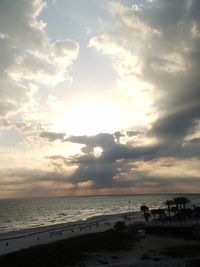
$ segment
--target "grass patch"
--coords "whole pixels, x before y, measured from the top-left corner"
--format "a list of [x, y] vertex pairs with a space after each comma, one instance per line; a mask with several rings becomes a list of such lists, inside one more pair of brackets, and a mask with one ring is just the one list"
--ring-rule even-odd
[[130, 245], [133, 238], [130, 234], [126, 233], [122, 233], [114, 230], [109, 230], [102, 233], [97, 233], [84, 235], [71, 238], [64, 240], [58, 241], [54, 243], [34, 247], [10, 254], [4, 255], [0, 257], [0, 266], [7, 267], [23, 267], [27, 266], [32, 267], [58, 267], [63, 266], [69, 264], [74, 264], [79, 261], [84, 260], [86, 252], [92, 252], [100, 250], [104, 250], [113, 251], [127, 249]]

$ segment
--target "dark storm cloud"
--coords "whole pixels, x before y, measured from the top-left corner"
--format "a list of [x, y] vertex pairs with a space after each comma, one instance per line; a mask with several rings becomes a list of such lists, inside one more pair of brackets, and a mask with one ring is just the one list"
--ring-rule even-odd
[[93, 136], [72, 136], [64, 140], [67, 141], [75, 143], [84, 144], [88, 147], [94, 148], [95, 147], [100, 147], [104, 149], [104, 148], [106, 149], [113, 146], [115, 143], [114, 137], [113, 134], [103, 133], [98, 134]]
[[[70, 157], [64, 164], [73, 164], [78, 167], [75, 172], [70, 176], [70, 181], [74, 184], [78, 184], [76, 183], [91, 181], [93, 189], [106, 188], [111, 188], [113, 185], [113, 177], [118, 173], [118, 169], [117, 165], [113, 159], [109, 159], [104, 157], [104, 152], [110, 150], [117, 145], [115, 141], [115, 134], [102, 133], [92, 136], [72, 136], [64, 140], [66, 141], [76, 143], [83, 144], [86, 146], [82, 150], [83, 154]], [[95, 147], [102, 147], [103, 151], [101, 156], [97, 157], [92, 153]], [[50, 159], [56, 160], [60, 160], [60, 157], [52, 158]]]
[[[154, 125], [152, 132], [155, 135], [164, 139], [169, 138], [171, 142], [179, 140], [179, 141], [183, 139], [186, 135], [195, 130], [195, 126], [196, 126], [200, 117], [200, 107], [199, 103], [195, 105], [195, 104], [188, 108], [184, 108], [184, 107], [179, 111], [170, 112], [163, 117], [159, 118]], [[177, 101], [177, 105], [181, 105], [182, 104]]]
[[162, 96], [156, 104], [158, 109], [163, 113], [153, 125], [152, 133], [156, 136], [168, 142], [180, 141], [189, 134], [195, 131], [200, 117], [200, 104], [199, 106], [200, 92], [199, 78], [200, 70], [200, 40], [199, 36], [200, 30], [200, 19], [199, 15], [200, 9], [200, 4], [198, 0], [190, 1], [169, 1], [159, 0], [152, 4], [152, 10], [144, 10], [147, 22], [161, 32], [161, 36], [155, 40], [152, 40], [151, 47], [143, 59], [144, 63], [143, 68], [143, 73], [146, 79], [156, 86], [157, 90], [162, 92]]
[[[154, 158], [159, 157], [162, 153], [162, 145], [154, 146], [148, 146], [146, 147], [134, 148], [126, 145], [115, 143], [110, 147], [107, 147], [103, 150], [101, 156], [96, 157], [91, 153], [87, 153], [80, 155], [73, 156], [68, 160], [68, 164], [73, 164], [77, 166], [77, 169], [70, 178], [70, 181], [75, 184], [81, 182], [92, 181], [92, 188], [108, 188], [117, 186], [115, 181], [113, 178], [118, 174], [120, 174], [123, 168], [124, 162], [119, 162], [122, 160], [150, 160]], [[89, 139], [94, 140], [92, 136], [87, 136], [87, 144], [89, 141]], [[129, 172], [128, 168], [126, 168], [126, 172]]]
[[[96, 157], [90, 152], [80, 155], [73, 156], [64, 164], [75, 164], [78, 168], [71, 177], [70, 175], [70, 181], [73, 183], [91, 181], [93, 182], [93, 188], [110, 188], [111, 184], [112, 187], [129, 186], [135, 186], [141, 182], [141, 184], [147, 182], [156, 183], [164, 186], [164, 183], [169, 185], [173, 184], [170, 178], [161, 179], [159, 184], [159, 176], [155, 179], [151, 177], [148, 173], [138, 172], [137, 173], [138, 180], [134, 179], [128, 182], [126, 181], [115, 181], [114, 177], [123, 173], [126, 175], [130, 171], [127, 164], [128, 161], [134, 162], [141, 161], [150, 161], [158, 160], [161, 158], [165, 158], [172, 157], [181, 159], [192, 158], [196, 158], [200, 157], [200, 142], [198, 145], [191, 142], [188, 142], [183, 145], [180, 143], [171, 144], [167, 143], [158, 143], [153, 145], [133, 147], [129, 145], [116, 143], [111, 146], [104, 149], [99, 157]], [[87, 136], [87, 142], [91, 138], [93, 141], [93, 137]]]
[[[182, 176], [181, 177], [173, 176], [168, 177], [168, 176], [159, 175], [155, 176], [148, 172], [147, 171], [137, 170], [137, 167], [132, 164], [127, 163], [127, 159], [120, 161], [112, 161], [106, 160], [103, 156], [99, 158], [96, 158], [92, 156], [85, 155], [77, 158], [75, 163], [79, 165], [77, 169], [68, 179], [74, 184], [82, 182], [92, 181], [91, 188], [95, 189], [106, 188], [139, 188], [141, 189], [146, 187], [158, 189], [167, 187], [172, 188], [178, 188], [181, 186], [188, 186], [193, 185], [200, 186], [200, 177]], [[133, 155], [129, 153], [129, 159], [132, 163]], [[122, 153], [120, 157], [118, 154], [118, 158], [125, 158]], [[122, 177], [120, 179], [116, 179], [117, 175]], [[142, 159], [142, 155], [141, 153], [140, 159]], [[152, 162], [156, 159], [152, 157], [153, 158]], [[127, 180], [126, 176], [130, 177]], [[146, 158], [146, 152], [145, 155]]]
[[113, 162], [117, 160], [126, 159], [131, 159], [138, 160], [142, 159], [145, 160], [149, 160], [161, 156], [163, 152], [164, 153], [165, 146], [161, 145], [161, 144], [149, 146], [133, 147], [126, 145], [120, 144], [116, 144], [115, 146], [110, 149], [103, 152], [102, 154], [102, 158], [106, 161]]
[[114, 183], [112, 178], [118, 173], [117, 168], [115, 164], [104, 163], [97, 161], [93, 161], [93, 163], [91, 164], [85, 164], [81, 163], [78, 168], [70, 178], [70, 181], [75, 184], [81, 182], [92, 181], [92, 188], [110, 188], [112, 187]]
[[65, 139], [66, 142], [78, 143], [79, 144], [84, 144], [85, 146], [81, 149], [83, 153], [88, 153], [92, 152], [95, 147], [101, 147], [104, 151], [104, 149], [108, 149], [114, 145], [115, 145], [115, 137], [113, 134], [103, 133], [99, 133], [99, 134], [92, 136], [85, 136], [87, 135], [81, 136], [71, 136]]

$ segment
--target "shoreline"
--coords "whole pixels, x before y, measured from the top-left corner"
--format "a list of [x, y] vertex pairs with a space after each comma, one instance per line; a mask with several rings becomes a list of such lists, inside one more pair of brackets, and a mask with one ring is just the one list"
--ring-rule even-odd
[[141, 235], [141, 230], [137, 230], [141, 225], [134, 224], [128, 227], [129, 231], [121, 232], [114, 230], [85, 233], [81, 235], [75, 235], [68, 239], [62, 240], [58, 242], [42, 245], [44, 246], [35, 246], [27, 250], [22, 250], [12, 254], [8, 254], [0, 257], [0, 265], [7, 267], [14, 266], [27, 267], [25, 266], [36, 267], [34, 266], [43, 267], [62, 267], [66, 266], [71, 267], [75, 266], [80, 267], [84, 266], [91, 267], [95, 266], [102, 267], [108, 266], [113, 267], [127, 267], [129, 266], [142, 267], [146, 266], [151, 267], [175, 267], [179, 266], [184, 267], [198, 267], [200, 263], [199, 248], [200, 250], [200, 239], [183, 238], [183, 236], [171, 235], [149, 234]]
[[[182, 223], [172, 224], [166, 223], [162, 224], [158, 223], [153, 223], [145, 224], [141, 212], [124, 213], [94, 216], [84, 220], [27, 229], [5, 233], [4, 235], [0, 234], [0, 263], [3, 266], [17, 266], [24, 267], [28, 265], [32, 267], [39, 266], [37, 267], [54, 266], [58, 267], [65, 266], [75, 266], [80, 267], [84, 266], [91, 267], [95, 266], [102, 267], [108, 266], [115, 267], [126, 267], [130, 266], [141, 267], [145, 266], [152, 267], [167, 267], [188, 266], [197, 267], [200, 263], [199, 251], [200, 247], [200, 238], [194, 238], [190, 235], [185, 236], [185, 230], [179, 234], [178, 231], [173, 232], [160, 232], [158, 228], [174, 227], [183, 228], [193, 224]], [[115, 230], [111, 230], [117, 221], [124, 221], [127, 226], [124, 232], [119, 232]], [[150, 232], [145, 230], [149, 227], [157, 231]]]
[[81, 220], [77, 221], [51, 225], [25, 229], [3, 233], [0, 234], [0, 256], [6, 254], [18, 251], [22, 249], [29, 248], [35, 246], [46, 244], [76, 236], [81, 235], [93, 233], [102, 232], [111, 229], [117, 221], [124, 220], [124, 216], [130, 216], [130, 223], [139, 222], [139, 216], [140, 212], [130, 212], [123, 213], [104, 215], [94, 216], [89, 218], [85, 220]]

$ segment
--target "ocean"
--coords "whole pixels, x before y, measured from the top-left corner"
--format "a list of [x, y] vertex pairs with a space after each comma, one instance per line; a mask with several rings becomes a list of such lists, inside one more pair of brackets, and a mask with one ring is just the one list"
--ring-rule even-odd
[[[150, 208], [157, 208], [164, 207], [164, 201], [181, 195], [170, 194], [172, 195], [146, 195], [130, 195], [108, 196], [91, 196], [69, 197], [34, 198], [30, 199], [8, 199], [0, 200], [0, 233], [4, 233], [10, 231], [43, 226], [68, 222], [73, 222], [79, 220], [84, 220], [90, 217], [101, 215], [122, 213], [131, 211], [131, 212], [140, 210], [140, 206], [144, 204]], [[200, 205], [200, 194], [184, 194], [183, 196], [189, 198], [191, 202], [191, 204]]]

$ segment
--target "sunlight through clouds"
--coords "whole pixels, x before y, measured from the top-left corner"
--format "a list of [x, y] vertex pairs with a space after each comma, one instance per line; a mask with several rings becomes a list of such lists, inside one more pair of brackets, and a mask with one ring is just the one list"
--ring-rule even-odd
[[84, 1], [18, 0], [1, 0], [0, 5], [0, 167], [1, 186], [0, 197], [28, 196], [30, 192], [37, 195], [43, 192], [48, 195], [93, 194], [131, 192], [138, 193], [149, 192], [199, 192], [200, 118], [200, 100], [199, 80], [200, 58], [200, 1], [196, 0], [173, 0], [154, 0]]
[[118, 106], [115, 106], [112, 102], [108, 103], [95, 100], [91, 100], [90, 102], [82, 102], [78, 104], [74, 107], [65, 111], [60, 117], [56, 119], [55, 125], [53, 126], [52, 130], [60, 132], [65, 132], [71, 135], [93, 135], [102, 132], [112, 132], [116, 131], [120, 128], [125, 128], [129, 125], [127, 125], [126, 113]]

